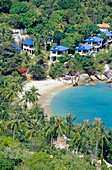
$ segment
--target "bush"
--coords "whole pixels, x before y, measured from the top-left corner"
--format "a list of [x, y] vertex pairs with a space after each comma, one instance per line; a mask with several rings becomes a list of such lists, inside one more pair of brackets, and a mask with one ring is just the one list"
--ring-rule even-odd
[[10, 14], [17, 14], [24, 13], [28, 11], [28, 7], [27, 7], [26, 3], [22, 2], [17, 2], [13, 4], [10, 10]]
[[14, 168], [14, 161], [10, 159], [1, 159], [0, 157], [0, 169], [3, 170], [13, 170]]
[[32, 76], [32, 78], [34, 78], [36, 80], [44, 79], [46, 77], [45, 68], [43, 66], [39, 65], [35, 64], [37, 65], [32, 65], [29, 69], [29, 74], [33, 75]]

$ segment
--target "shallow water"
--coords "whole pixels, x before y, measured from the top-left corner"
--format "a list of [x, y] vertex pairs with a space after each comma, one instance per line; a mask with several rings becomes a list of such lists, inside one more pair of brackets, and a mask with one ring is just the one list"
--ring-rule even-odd
[[73, 116], [77, 116], [77, 118], [75, 121], [75, 123], [83, 123], [83, 119], [84, 120], [90, 119], [88, 120], [93, 122], [94, 118], [99, 118], [103, 119], [107, 128], [110, 127], [112, 127], [112, 87], [104, 82], [99, 82], [101, 83], [97, 83], [97, 86], [85, 86], [71, 87], [61, 91], [57, 93], [54, 97], [51, 102], [51, 109], [53, 114], [56, 115], [60, 115], [64, 116], [69, 113], [73, 114], [71, 115]]

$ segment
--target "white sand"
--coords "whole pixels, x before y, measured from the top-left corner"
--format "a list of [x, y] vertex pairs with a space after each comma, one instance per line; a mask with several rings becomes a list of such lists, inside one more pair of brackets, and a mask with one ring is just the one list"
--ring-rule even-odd
[[59, 80], [45, 79], [47, 80], [35, 81], [31, 81], [26, 84], [23, 89], [24, 91], [27, 90], [28, 90], [33, 86], [38, 89], [38, 91], [41, 95], [52, 89], [55, 89], [53, 88], [65, 85], [60, 81]]
[[50, 103], [55, 94], [59, 91], [68, 87], [68, 85], [70, 85], [71, 81], [69, 81], [69, 84], [65, 82], [63, 80], [63, 82], [59, 80], [45, 79], [47, 80], [35, 81], [31, 81], [27, 83], [26, 84], [23, 89], [24, 91], [27, 90], [28, 90], [33, 86], [38, 89], [38, 91], [41, 95], [39, 99], [39, 103], [41, 104], [44, 109], [45, 113], [47, 113], [48, 117], [48, 118], [52, 115], [50, 107]]

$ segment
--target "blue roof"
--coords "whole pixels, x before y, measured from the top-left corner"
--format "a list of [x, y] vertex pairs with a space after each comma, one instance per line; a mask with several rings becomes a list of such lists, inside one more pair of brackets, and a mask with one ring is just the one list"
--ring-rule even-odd
[[[48, 39], [52, 39], [52, 35], [51, 34], [48, 38]], [[46, 37], [42, 36], [40, 37], [44, 39]]]
[[13, 45], [10, 46], [18, 50], [21, 50], [21, 48]]
[[52, 35], [50, 35], [48, 39], [52, 39]]
[[49, 50], [52, 51], [64, 51], [69, 49], [70, 48], [60, 45], [59, 46], [55, 46], [51, 49]]
[[103, 33], [105, 33], [108, 37], [111, 36], [112, 36], [112, 33], [108, 31], [100, 31], [100, 33], [96, 35], [99, 36]]
[[27, 40], [21, 43], [24, 44], [29, 45], [33, 45], [34, 43], [34, 41], [29, 39], [30, 40]]
[[79, 44], [79, 46], [74, 49], [79, 50], [87, 50], [95, 48], [94, 47], [87, 44]]
[[105, 39], [95, 36], [91, 37], [89, 37], [89, 38], [84, 41], [86, 42], [96, 42], [103, 41]]

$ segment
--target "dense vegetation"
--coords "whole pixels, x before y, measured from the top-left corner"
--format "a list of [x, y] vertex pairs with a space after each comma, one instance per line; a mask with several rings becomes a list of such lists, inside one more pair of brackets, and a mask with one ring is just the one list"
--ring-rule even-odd
[[[85, 120], [83, 124], [74, 124], [76, 117], [73, 118], [70, 113], [64, 117], [60, 116], [52, 116], [49, 121], [44, 113], [44, 111], [38, 103], [38, 98], [39, 94], [37, 90], [33, 87], [28, 91], [23, 92], [23, 78], [19, 76], [15, 71], [12, 75], [8, 76], [2, 76], [0, 80], [0, 92], [1, 96], [0, 109], [0, 150], [1, 154], [0, 159], [4, 170], [9, 164], [9, 170], [11, 166], [13, 170], [17, 165], [20, 170], [23, 166], [29, 169], [39, 169], [39, 168], [43, 169], [46, 167], [49, 169], [55, 168], [54, 169], [62, 168], [67, 169], [68, 166], [70, 170], [74, 167], [86, 169], [95, 169], [95, 167], [91, 164], [90, 157], [100, 157], [101, 153], [105, 159], [111, 163], [112, 163], [112, 129], [106, 129], [103, 121], [97, 118], [92, 122]], [[68, 138], [66, 146], [67, 150], [65, 149], [59, 150], [60, 142], [64, 134]], [[79, 154], [83, 154], [87, 156], [83, 158], [78, 157]], [[22, 97], [20, 97], [20, 93], [24, 93]], [[56, 143], [56, 148], [54, 147], [54, 143]], [[53, 158], [52, 158], [48, 155], [53, 155]], [[75, 152], [73, 155], [73, 151]]]
[[[76, 118], [74, 118], [69, 114], [64, 117], [60, 116], [52, 116], [49, 121], [38, 101], [39, 94], [37, 90], [33, 87], [28, 91], [23, 92], [23, 88], [26, 78], [24, 74], [24, 69], [26, 69], [28, 74], [31, 74], [32, 78], [40, 80], [46, 77], [49, 72], [45, 72], [48, 68], [47, 62], [49, 59], [49, 45], [47, 44], [49, 35], [53, 35], [54, 43], [50, 45], [59, 44], [69, 47], [71, 53], [76, 57], [69, 56], [66, 54], [59, 59], [59, 62], [52, 64], [49, 73], [52, 78], [56, 78], [62, 76], [67, 72], [71, 75], [83, 73], [93, 74], [95, 72], [102, 72], [106, 63], [112, 65], [112, 52], [111, 48], [107, 51], [103, 51], [96, 54], [96, 59], [92, 56], [86, 56], [82, 58], [79, 54], [74, 54], [74, 49], [79, 43], [83, 43], [86, 38], [90, 35], [95, 35], [99, 32], [99, 28], [96, 25], [97, 23], [108, 22], [112, 23], [112, 5], [111, 0], [106, 1], [72, 0], [0, 0], [0, 76], [0, 150], [0, 169], [33, 169], [56, 169], [80, 169], [89, 170], [87, 169], [96, 169], [95, 164], [90, 160], [95, 157], [103, 158], [112, 164], [112, 129], [106, 129], [104, 122], [97, 117], [92, 123], [85, 119], [83, 124], [77, 124]], [[22, 55], [14, 48], [10, 45], [15, 44], [12, 34], [12, 28], [27, 28], [27, 34], [30, 34], [35, 43], [35, 55], [32, 59], [27, 53], [22, 52]], [[66, 149], [59, 149], [60, 141], [63, 146], [63, 134], [69, 139], [66, 142]], [[102, 160], [101, 168], [106, 170], [106, 166]], [[78, 157], [81, 153], [85, 156], [82, 158]], [[70, 66], [65, 66], [66, 62]], [[112, 30], [112, 24], [111, 25], [110, 30]]]

